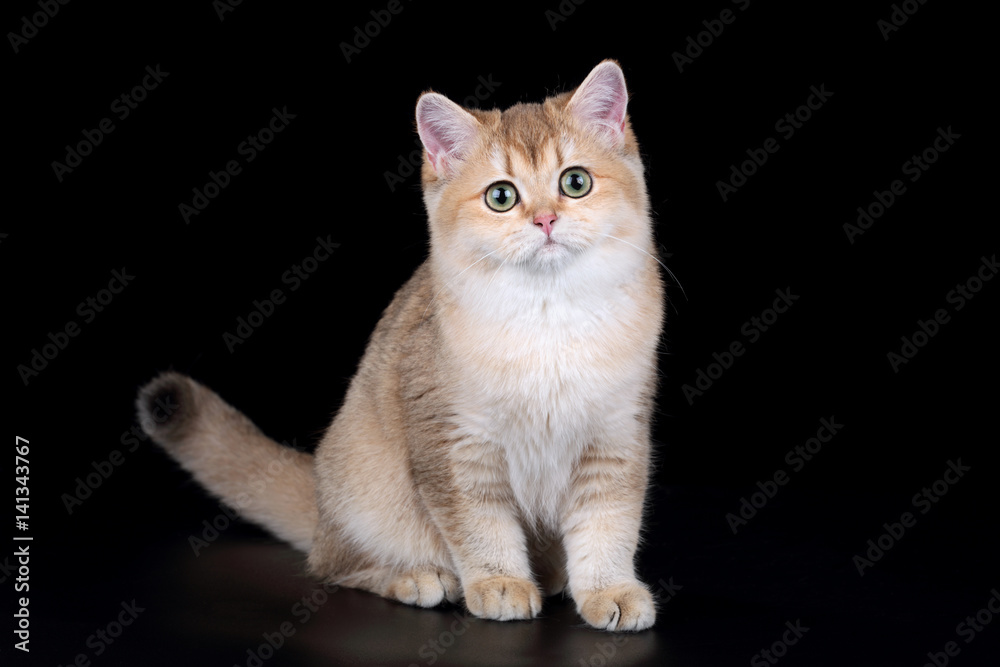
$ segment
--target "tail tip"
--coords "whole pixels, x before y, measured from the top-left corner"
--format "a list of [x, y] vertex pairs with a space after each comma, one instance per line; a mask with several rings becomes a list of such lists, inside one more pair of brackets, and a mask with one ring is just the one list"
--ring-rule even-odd
[[140, 389], [136, 402], [140, 426], [147, 435], [154, 438], [166, 438], [175, 439], [183, 436], [184, 432], [193, 420], [195, 407], [193, 399], [192, 381], [184, 375], [173, 372], [165, 372], [156, 377]]

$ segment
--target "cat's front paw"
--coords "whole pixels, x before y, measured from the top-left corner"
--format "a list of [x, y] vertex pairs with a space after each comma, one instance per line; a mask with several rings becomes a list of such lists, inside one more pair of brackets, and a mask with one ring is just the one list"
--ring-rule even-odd
[[638, 582], [630, 582], [603, 589], [589, 590], [574, 594], [579, 613], [587, 623], [596, 628], [611, 631], [638, 631], [651, 627], [655, 620], [656, 612], [652, 594]]
[[541, 609], [541, 596], [538, 586], [531, 581], [514, 577], [498, 576], [477, 581], [467, 585], [465, 589], [466, 604], [470, 612], [479, 617], [496, 620], [532, 619]]
[[397, 600], [404, 603], [424, 607], [433, 607], [438, 605], [446, 599], [451, 602], [458, 602], [461, 598], [461, 587], [457, 576], [449, 571], [432, 567], [415, 568], [395, 576], [389, 583], [384, 596]]

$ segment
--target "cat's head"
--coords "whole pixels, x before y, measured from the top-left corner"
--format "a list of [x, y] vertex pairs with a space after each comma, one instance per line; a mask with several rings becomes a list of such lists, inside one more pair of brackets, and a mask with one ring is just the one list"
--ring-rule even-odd
[[576, 90], [549, 98], [540, 104], [518, 104], [504, 111], [467, 109], [432, 91], [421, 95], [416, 108], [417, 129], [425, 150], [422, 180], [432, 239], [432, 254], [460, 271], [481, 259], [478, 270], [494, 270], [501, 265], [533, 273], [558, 271], [585, 256], [622, 242], [646, 248], [650, 238], [648, 204], [639, 150], [626, 113], [628, 97], [624, 76], [618, 64], [609, 60], [597, 65]]

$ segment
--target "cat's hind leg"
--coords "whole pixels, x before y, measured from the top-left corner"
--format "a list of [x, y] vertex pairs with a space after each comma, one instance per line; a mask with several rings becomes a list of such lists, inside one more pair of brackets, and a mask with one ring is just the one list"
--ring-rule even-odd
[[309, 568], [312, 574], [328, 582], [341, 586], [363, 590], [407, 604], [423, 607], [434, 607], [446, 601], [456, 603], [462, 600], [462, 590], [458, 577], [450, 568], [432, 565], [424, 565], [400, 568], [377, 564], [375, 559], [354, 549], [346, 548], [341, 540], [332, 539], [329, 530], [321, 530], [309, 558]]
[[406, 604], [424, 607], [434, 607], [445, 601], [458, 604], [462, 598], [462, 589], [458, 578], [454, 572], [433, 566], [423, 566], [400, 572], [390, 572], [386, 578], [387, 583], [380, 594], [388, 598], [397, 600]]

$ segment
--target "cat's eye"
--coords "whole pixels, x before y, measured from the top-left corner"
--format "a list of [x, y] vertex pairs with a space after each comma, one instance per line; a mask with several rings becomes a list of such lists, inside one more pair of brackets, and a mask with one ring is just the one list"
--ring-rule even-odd
[[589, 193], [592, 187], [593, 181], [591, 175], [585, 170], [579, 167], [566, 169], [560, 177], [560, 189], [562, 193], [570, 197], [577, 198], [583, 197]]
[[514, 186], [508, 182], [497, 182], [488, 187], [485, 193], [485, 201], [488, 207], [499, 212], [505, 212], [513, 208], [518, 201], [518, 193]]

